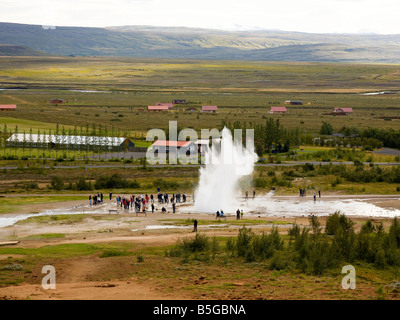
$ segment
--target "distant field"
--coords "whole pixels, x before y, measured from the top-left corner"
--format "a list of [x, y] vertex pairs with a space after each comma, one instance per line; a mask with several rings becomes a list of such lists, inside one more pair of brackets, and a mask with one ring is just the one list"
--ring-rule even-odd
[[[10, 129], [14, 132], [16, 124], [18, 127], [18, 132], [25, 132], [29, 135], [31, 129], [34, 134], [38, 132], [38, 129], [42, 133], [50, 130], [54, 131], [56, 128], [56, 124], [54, 123], [23, 119], [18, 118], [6, 117], [0, 117], [0, 126], [3, 131], [5, 123], [10, 131]], [[71, 126], [65, 126], [64, 125], [65, 129], [74, 128]]]
[[[86, 58], [0, 57], [0, 88], [25, 88], [21, 90], [0, 90], [0, 104], [17, 103], [19, 111], [0, 113], [0, 124], [5, 123], [15, 126], [16, 121], [9, 118], [18, 118], [18, 131], [33, 129], [51, 129], [57, 123], [67, 128], [93, 125], [129, 131], [133, 138], [143, 138], [148, 130], [154, 128], [167, 128], [170, 120], [178, 121], [178, 126], [197, 129], [219, 127], [222, 122], [243, 121], [251, 123], [263, 123], [267, 117], [279, 118], [284, 127], [298, 127], [315, 134], [324, 121], [330, 122], [337, 131], [344, 126], [388, 128], [399, 127], [400, 119], [383, 120], [377, 118], [398, 116], [400, 107], [400, 71], [397, 65], [378, 65], [311, 63], [289, 63], [171, 60], [154, 60], [123, 58]], [[188, 104], [175, 107], [173, 112], [163, 113], [141, 112], [137, 109], [160, 102], [170, 102], [174, 99], [186, 99]], [[288, 113], [284, 115], [268, 115], [269, 106], [283, 106], [286, 100], [303, 100], [304, 106], [288, 106]], [[220, 110], [216, 115], [185, 111], [189, 107], [199, 108], [204, 104], [217, 104]], [[335, 107], [353, 107], [355, 115], [339, 117], [327, 115]], [[53, 105], [48, 102], [52, 98], [64, 99], [64, 104]], [[391, 91], [391, 94], [365, 95], [361, 93]]]

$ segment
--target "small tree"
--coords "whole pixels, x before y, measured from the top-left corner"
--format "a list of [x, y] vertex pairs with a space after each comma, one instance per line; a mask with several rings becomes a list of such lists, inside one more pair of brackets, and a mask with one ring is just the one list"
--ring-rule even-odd
[[332, 135], [333, 133], [333, 128], [331, 124], [327, 122], [323, 122], [323, 123], [320, 130], [320, 134], [323, 135]]
[[14, 145], [15, 157], [16, 155], [18, 140], [18, 125], [16, 125], [14, 131]]
[[29, 135], [29, 139], [30, 155], [30, 159], [32, 156], [33, 140], [33, 138], [32, 127], [31, 129], [30, 127]]
[[38, 130], [37, 137], [36, 145], [37, 149], [37, 154], [39, 158], [39, 148], [41, 148], [41, 140], [40, 135], [41, 137], [40, 130]]
[[64, 182], [63, 178], [57, 176], [53, 176], [50, 182], [51, 189], [58, 190], [58, 191], [63, 189], [64, 187]]

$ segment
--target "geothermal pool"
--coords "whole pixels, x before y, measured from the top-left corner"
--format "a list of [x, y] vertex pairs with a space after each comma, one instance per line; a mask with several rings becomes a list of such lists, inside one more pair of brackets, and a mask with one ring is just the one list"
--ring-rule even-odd
[[[306, 217], [312, 214], [319, 216], [327, 216], [338, 211], [347, 216], [360, 217], [391, 218], [400, 217], [400, 210], [395, 208], [384, 208], [375, 203], [385, 201], [400, 202], [400, 197], [396, 196], [362, 196], [361, 198], [357, 196], [345, 196], [341, 198], [337, 196], [326, 196], [321, 198], [317, 198], [315, 203], [312, 196], [303, 197], [289, 196], [276, 196], [269, 193], [264, 195], [259, 195], [254, 198], [247, 199], [240, 197], [233, 200], [228, 207], [220, 208], [216, 210], [223, 210], [225, 215], [234, 215], [237, 209], [244, 211], [244, 218], [259, 217]], [[116, 209], [116, 202], [112, 202], [97, 206], [82, 205], [78, 207], [64, 208], [45, 210], [41, 213], [29, 214], [16, 214], [2, 215], [0, 218], [0, 228], [11, 226], [20, 221], [35, 216], [70, 214], [109, 214], [109, 209]], [[177, 204], [176, 209], [176, 215], [185, 214], [202, 214], [205, 216], [215, 216], [216, 211], [212, 210], [198, 210], [195, 204], [188, 202], [184, 204]], [[119, 215], [122, 217], [130, 215], [136, 215], [132, 209], [127, 212], [122, 210]], [[160, 213], [162, 204], [155, 203], [156, 213]], [[169, 212], [168, 216], [172, 215], [171, 203], [166, 206]], [[148, 216], [153, 215], [149, 211]], [[142, 214], [138, 215], [143, 218]]]
[[[312, 196], [303, 197], [289, 196], [275, 196], [270, 194], [247, 199], [239, 198], [234, 200], [225, 208], [220, 208], [216, 210], [223, 210], [225, 215], [234, 215], [237, 209], [244, 211], [244, 216], [275, 217], [299, 217], [308, 216], [312, 214], [319, 216], [327, 216], [338, 211], [346, 216], [392, 218], [400, 216], [400, 210], [395, 208], [386, 208], [378, 206], [373, 202], [386, 201], [398, 201], [400, 204], [400, 197], [396, 196], [390, 197], [373, 196], [358, 198], [355, 196], [348, 196], [342, 199], [338, 199], [338, 197], [332, 196], [317, 198], [315, 202]], [[196, 206], [190, 205], [178, 210], [181, 212], [198, 212]], [[204, 213], [215, 214], [217, 211], [203, 211]]]

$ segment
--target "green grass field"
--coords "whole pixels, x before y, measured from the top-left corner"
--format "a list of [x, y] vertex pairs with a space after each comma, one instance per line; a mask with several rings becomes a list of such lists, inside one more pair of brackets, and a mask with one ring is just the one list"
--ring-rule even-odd
[[[313, 133], [317, 132], [324, 121], [331, 123], [336, 131], [345, 126], [364, 128], [371, 126], [379, 128], [398, 127], [400, 120], [386, 121], [377, 117], [397, 116], [400, 98], [399, 90], [400, 74], [396, 65], [369, 65], [314, 63], [285, 63], [216, 61], [194, 61], [98, 58], [18, 58], [2, 57], [0, 67], [0, 81], [4, 87], [19, 86], [28, 89], [12, 91], [0, 91], [0, 104], [14, 103], [18, 104], [18, 111], [0, 113], [0, 124], [5, 123], [13, 128], [18, 124], [20, 132], [31, 129], [52, 130], [57, 123], [65, 129], [95, 124], [104, 128], [127, 131], [133, 139], [143, 139], [148, 130], [154, 128], [167, 129], [169, 121], [175, 120], [181, 128], [214, 128], [220, 126], [222, 122], [239, 121], [253, 123], [263, 123], [268, 116], [279, 118], [282, 125], [289, 128], [298, 127]], [[188, 105], [177, 105], [172, 113], [142, 112], [137, 110], [159, 102], [170, 102], [174, 99], [187, 99]], [[303, 100], [304, 106], [288, 106], [288, 113], [284, 115], [268, 115], [269, 106], [283, 106], [286, 100]], [[199, 108], [204, 104], [217, 104], [220, 110], [216, 115], [185, 111], [189, 107]], [[353, 107], [354, 115], [339, 117], [327, 115], [335, 107]], [[395, 91], [391, 94], [375, 95], [362, 95], [363, 92]], [[53, 98], [63, 99], [64, 103], [56, 105], [48, 103]], [[93, 90], [98, 92], [74, 91], [70, 90]]]

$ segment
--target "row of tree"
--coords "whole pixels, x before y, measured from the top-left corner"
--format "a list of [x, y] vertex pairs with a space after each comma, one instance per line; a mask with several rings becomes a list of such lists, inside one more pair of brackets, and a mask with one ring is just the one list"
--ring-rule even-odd
[[331, 124], [327, 122], [322, 123], [319, 133], [320, 136], [316, 136], [302, 128], [297, 127], [288, 129], [281, 125], [279, 119], [267, 118], [264, 124], [256, 124], [237, 121], [230, 123], [223, 121], [221, 127], [225, 126], [231, 130], [236, 129], [254, 129], [255, 141], [255, 148], [258, 155], [272, 152], [275, 150], [279, 152], [287, 152], [292, 147], [296, 147], [302, 144], [312, 145], [343, 146], [357, 147], [362, 145], [366, 150], [371, 150], [384, 147], [400, 148], [400, 130], [368, 128], [369, 129], [348, 128], [344, 127], [339, 131], [343, 136], [338, 136], [332, 137], [334, 130]]
[[292, 147], [300, 145], [302, 141], [308, 143], [312, 143], [312, 135], [308, 134], [308, 135], [299, 128], [289, 129], [283, 127], [280, 123], [279, 119], [268, 118], [264, 124], [255, 124], [249, 123], [249, 124], [238, 121], [231, 123], [223, 122], [222, 126], [226, 126], [229, 130], [242, 129], [244, 133], [246, 129], [254, 129], [254, 142], [255, 150], [259, 156], [261, 156], [266, 153], [270, 153], [274, 151], [281, 152], [288, 152], [291, 146]]

